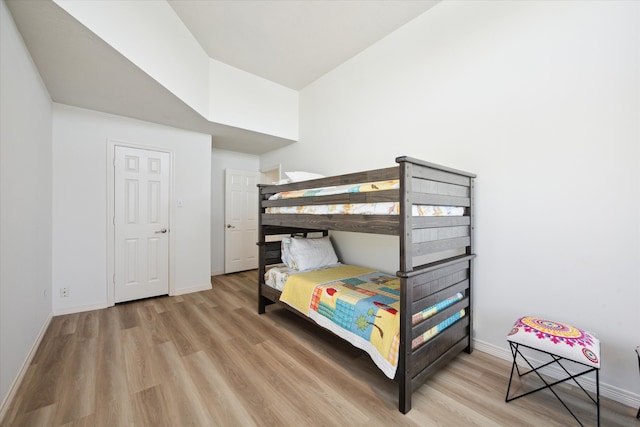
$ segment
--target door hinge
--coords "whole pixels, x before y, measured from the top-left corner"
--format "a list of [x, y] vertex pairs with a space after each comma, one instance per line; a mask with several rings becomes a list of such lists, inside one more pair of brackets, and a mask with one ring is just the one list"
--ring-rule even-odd
[[116, 225], [115, 222], [115, 215], [112, 219], [113, 225], [115, 226]]

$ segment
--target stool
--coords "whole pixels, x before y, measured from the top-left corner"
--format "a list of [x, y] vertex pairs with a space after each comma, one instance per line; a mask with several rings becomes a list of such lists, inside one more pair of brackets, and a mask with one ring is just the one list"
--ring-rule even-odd
[[[598, 427], [600, 422], [599, 370], [600, 366], [600, 343], [598, 339], [589, 333], [569, 325], [533, 317], [522, 317], [516, 321], [507, 338], [512, 352], [513, 360], [508, 388], [505, 401], [508, 402], [548, 388], [581, 426], [583, 425], [574, 413], [560, 397], [552, 387], [563, 382], [571, 380], [577, 384], [596, 406]], [[508, 397], [515, 370], [520, 377], [534, 372], [542, 381], [545, 385], [538, 388], [512, 397]], [[549, 382], [538, 371], [551, 365], [558, 365], [567, 376], [563, 378]], [[575, 379], [591, 372], [595, 372], [596, 394], [595, 398]], [[547, 354], [551, 360], [536, 367], [521, 351], [522, 347], [535, 350], [537, 354]], [[522, 359], [529, 368], [526, 372], [517, 364], [518, 356]], [[581, 372], [572, 373], [566, 368], [569, 366]]]

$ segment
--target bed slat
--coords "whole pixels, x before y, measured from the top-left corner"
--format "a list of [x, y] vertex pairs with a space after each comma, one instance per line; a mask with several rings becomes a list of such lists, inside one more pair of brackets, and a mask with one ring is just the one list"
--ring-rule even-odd
[[264, 261], [265, 265], [269, 265], [276, 264], [281, 262], [281, 258], [280, 241], [276, 242], [265, 242], [265, 250], [264, 255], [265, 259]]
[[413, 198], [413, 204], [418, 205], [445, 206], [468, 207], [471, 203], [469, 197], [461, 197], [444, 195], [423, 193], [414, 193]]
[[266, 297], [270, 299], [273, 303], [279, 301], [280, 295], [281, 293], [275, 289], [272, 288], [266, 285], [262, 284], [261, 287], [261, 294]]
[[400, 156], [396, 158], [396, 163], [410, 163], [416, 166], [424, 168], [438, 170], [447, 172], [471, 178], [475, 178], [476, 174], [449, 167], [434, 163], [429, 162], [419, 159], [414, 158], [409, 156]]
[[262, 223], [266, 225], [281, 226], [291, 226], [299, 228], [322, 228], [341, 231], [346, 231], [393, 235], [398, 235], [398, 225], [399, 221], [397, 217], [384, 215], [323, 215], [301, 214], [262, 214]]
[[458, 293], [466, 294], [466, 292], [469, 287], [469, 279], [463, 280], [453, 285], [447, 287], [426, 297], [414, 301], [412, 305], [412, 315], [420, 312]]
[[381, 190], [373, 192], [351, 193], [332, 195], [309, 197], [301, 197], [273, 200], [266, 200], [261, 203], [263, 207], [299, 206], [325, 205], [336, 204], [370, 203], [391, 202], [397, 202], [399, 193], [397, 189], [391, 189], [389, 190]]
[[458, 185], [418, 178], [412, 178], [413, 187], [413, 191], [417, 193], [424, 193], [442, 195], [461, 197], [470, 197], [470, 190], [468, 186]]
[[426, 379], [441, 369], [467, 347], [467, 343], [465, 339], [462, 339], [454, 345], [414, 376], [411, 381], [412, 391], [414, 391], [427, 380]]
[[470, 245], [470, 237], [459, 237], [461, 238], [446, 239], [429, 242], [417, 243], [413, 245], [413, 255], [416, 256], [431, 254], [433, 253], [451, 249], [463, 248]]
[[434, 294], [455, 284], [463, 281], [469, 278], [469, 259], [455, 264], [449, 265], [439, 269], [426, 272], [421, 275], [414, 276], [408, 279], [408, 289], [410, 293], [411, 302], [416, 302], [424, 298]]
[[265, 236], [284, 235], [291, 235], [309, 233], [327, 233], [327, 230], [318, 229], [302, 228], [293, 227], [287, 226], [272, 226], [263, 224], [262, 227], [263, 233]]
[[412, 339], [416, 338], [456, 313], [464, 309], [468, 308], [469, 304], [468, 298], [464, 298], [459, 301], [451, 306], [445, 309], [413, 327], [412, 332]]
[[415, 171], [412, 177], [435, 181], [452, 184], [464, 186], [468, 187], [470, 184], [470, 178], [468, 177], [455, 174], [439, 170], [423, 168], [414, 168]]
[[280, 185], [259, 185], [261, 194], [274, 194], [278, 192], [308, 189], [344, 185], [357, 184], [398, 179], [398, 167], [391, 167], [389, 168], [379, 169], [329, 177]]
[[458, 226], [470, 225], [470, 218], [467, 216], [462, 216], [458, 217], [413, 217], [412, 224], [412, 229], [439, 228], [443, 227]]
[[411, 376], [413, 377], [437, 358], [448, 349], [464, 338], [467, 333], [466, 329], [469, 323], [469, 318], [466, 314], [464, 317], [437, 335], [415, 351], [412, 356], [413, 364], [411, 368]]

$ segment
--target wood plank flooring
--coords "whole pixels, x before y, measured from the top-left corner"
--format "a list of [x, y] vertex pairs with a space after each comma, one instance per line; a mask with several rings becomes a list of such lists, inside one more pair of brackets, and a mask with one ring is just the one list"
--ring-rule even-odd
[[[281, 307], [271, 306], [265, 315], [257, 315], [256, 289], [256, 271], [251, 271], [212, 278], [213, 290], [174, 297], [163, 297], [122, 304], [107, 309], [54, 317], [1, 426], [404, 426], [569, 426], [577, 424], [550, 392], [543, 392], [506, 404], [504, 398], [510, 366], [507, 362], [477, 351], [470, 355], [463, 353], [414, 393], [412, 412], [403, 416], [397, 409], [397, 385], [380, 372], [366, 354]], [[635, 409], [604, 399], [602, 413], [602, 426], [636, 426]], [[596, 417], [584, 398], [573, 398], [573, 392], [566, 390], [568, 399], [591, 426]]]

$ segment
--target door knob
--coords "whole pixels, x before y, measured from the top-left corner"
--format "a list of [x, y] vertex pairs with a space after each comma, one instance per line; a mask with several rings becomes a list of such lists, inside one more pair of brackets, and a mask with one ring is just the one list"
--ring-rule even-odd
[[226, 228], [235, 228], [237, 227], [230, 225], [232, 224], [227, 224]]
[[158, 231], [155, 231], [156, 234], [165, 233], [167, 232], [167, 229], [165, 228], [162, 229]]

